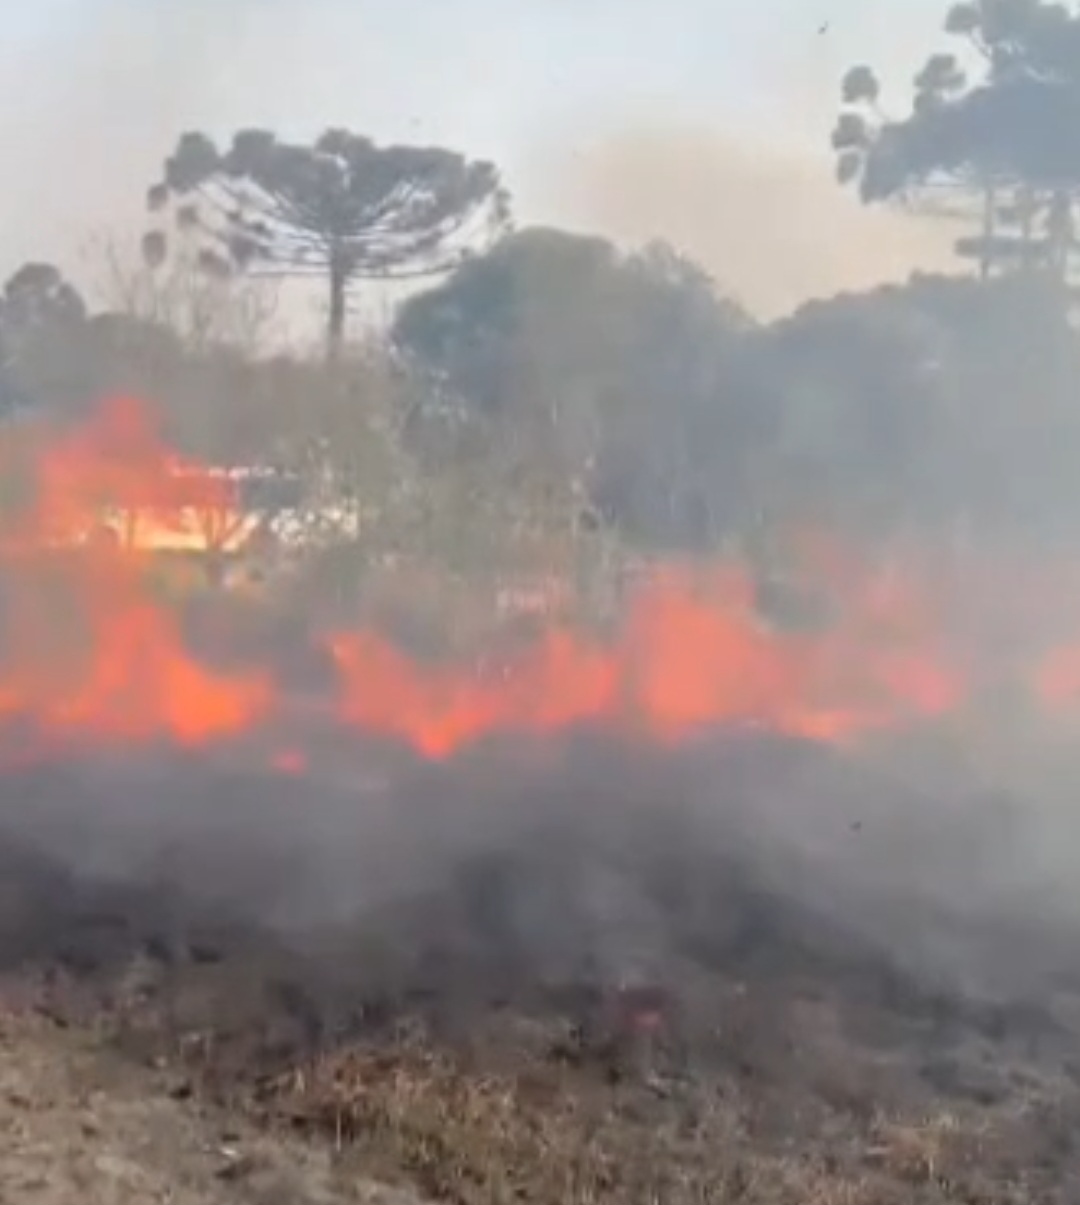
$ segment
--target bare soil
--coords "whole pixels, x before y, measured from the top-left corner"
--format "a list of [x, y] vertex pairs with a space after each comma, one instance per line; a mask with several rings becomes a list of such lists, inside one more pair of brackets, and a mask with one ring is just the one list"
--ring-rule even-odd
[[416, 1196], [379, 1187], [352, 1172], [343, 1173], [328, 1145], [265, 1132], [241, 1119], [178, 1097], [165, 1076], [119, 1057], [90, 1032], [66, 1028], [32, 1010], [9, 1006], [0, 1020], [0, 1199], [7, 1205], [68, 1205], [79, 1200], [109, 1205], [157, 1204], [189, 1205], [416, 1205]]

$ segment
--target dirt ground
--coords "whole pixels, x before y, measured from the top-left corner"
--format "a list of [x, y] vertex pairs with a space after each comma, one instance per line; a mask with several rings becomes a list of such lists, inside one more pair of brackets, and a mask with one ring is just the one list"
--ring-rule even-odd
[[[0, 1020], [0, 1200], [6, 1205], [65, 1205], [80, 1199], [108, 1205], [418, 1205], [439, 1199], [465, 1205], [502, 1202], [739, 1202], [755, 1205], [1072, 1205], [1080, 1194], [1079, 1098], [1074, 1085], [1016, 1080], [1011, 1091], [946, 1081], [910, 1094], [913, 1067], [870, 1060], [813, 1017], [813, 1035], [769, 1028], [770, 1050], [753, 1046], [754, 1018], [744, 1017], [745, 1063], [716, 1079], [679, 1078], [657, 1062], [651, 1072], [579, 1042], [551, 1045], [552, 1032], [517, 1022], [512, 1031], [452, 1050], [413, 1039], [350, 1045], [297, 1062], [287, 1071], [250, 1080], [251, 1093], [222, 1098], [219, 1076], [200, 1077], [178, 1051], [148, 1059], [117, 1042], [117, 1031], [10, 1004]], [[792, 1037], [816, 1044], [815, 1056], [786, 1048]]]
[[305, 1205], [417, 1205], [419, 1198], [408, 1192], [380, 1187], [338, 1167], [329, 1145], [271, 1134], [193, 1101], [179, 1099], [165, 1076], [121, 1058], [86, 1031], [62, 1028], [30, 1011], [7, 1010], [0, 1020], [0, 1200], [6, 1205], [68, 1205], [81, 1200], [101, 1205]]

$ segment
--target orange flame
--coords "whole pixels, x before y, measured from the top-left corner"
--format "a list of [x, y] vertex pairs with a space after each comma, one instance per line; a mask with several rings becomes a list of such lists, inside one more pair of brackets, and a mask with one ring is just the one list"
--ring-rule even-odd
[[563, 631], [553, 632], [496, 676], [468, 676], [449, 668], [422, 669], [370, 633], [341, 634], [330, 642], [344, 685], [340, 714], [347, 723], [410, 741], [429, 756], [443, 756], [491, 731], [546, 733], [584, 722], [614, 722], [666, 743], [717, 724], [760, 727], [808, 739], [843, 741], [909, 720], [935, 718], [963, 704], [966, 687], [960, 669], [916, 642], [929, 635], [919, 630], [891, 634], [894, 647], [884, 647], [885, 625], [813, 638], [769, 632], [754, 613], [752, 584], [746, 574], [734, 568], [702, 572], [668, 570], [641, 592], [616, 638], [606, 646]]
[[[2, 714], [29, 718], [40, 731], [74, 737], [118, 740], [165, 739], [191, 745], [238, 733], [259, 722], [273, 703], [272, 683], [267, 673], [221, 674], [200, 663], [185, 650], [178, 618], [153, 600], [136, 537], [140, 521], [173, 526], [180, 511], [195, 508], [209, 517], [229, 511], [228, 483], [185, 463], [160, 440], [147, 408], [133, 399], [117, 398], [105, 404], [89, 425], [72, 433], [39, 441], [34, 458], [31, 497], [9, 517], [1, 551], [7, 598], [4, 620], [5, 670], [0, 685]], [[104, 514], [112, 517], [111, 539], [100, 539]]]
[[[494, 732], [545, 734], [579, 724], [614, 725], [668, 743], [715, 725], [755, 727], [834, 744], [911, 723], [937, 720], [964, 709], [978, 688], [979, 643], [949, 618], [943, 589], [929, 589], [932, 574], [874, 572], [820, 538], [803, 543], [804, 570], [829, 604], [827, 621], [813, 632], [777, 632], [761, 622], [751, 576], [739, 565], [665, 567], [637, 593], [616, 633], [605, 640], [557, 627], [498, 669], [424, 664], [370, 630], [336, 632], [323, 638], [337, 666], [340, 688], [327, 713], [345, 725], [407, 743], [424, 755], [439, 759]], [[186, 644], [180, 617], [153, 597], [142, 531], [199, 527], [206, 549], [222, 548], [241, 510], [230, 479], [179, 456], [161, 436], [151, 409], [133, 398], [114, 398], [77, 430], [34, 434], [28, 498], [15, 501], [0, 525], [0, 567], [4, 580], [0, 721], [25, 721], [45, 739], [124, 742], [162, 740], [190, 746], [232, 738], [270, 723], [283, 699], [273, 674], [265, 667], [226, 672], [202, 662]], [[1062, 643], [1020, 669], [1032, 700], [1056, 711], [1080, 706], [1080, 647]], [[305, 749], [292, 745], [273, 759], [283, 773], [302, 773], [310, 760]], [[112, 538], [99, 540], [105, 515]]]

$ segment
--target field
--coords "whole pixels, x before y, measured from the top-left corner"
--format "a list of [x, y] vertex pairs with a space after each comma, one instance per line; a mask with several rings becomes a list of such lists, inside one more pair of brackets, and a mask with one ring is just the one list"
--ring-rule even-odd
[[[158, 31], [175, 51], [232, 46], [213, 95], [246, 96], [244, 66], [280, 21], [221, 24], [220, 38], [88, 23], [170, 89], [167, 103], [66, 48], [42, 79], [137, 147], [39, 139], [35, 95], [9, 106], [35, 159], [122, 185], [138, 220], [100, 247], [100, 281], [67, 279], [54, 184], [40, 243], [0, 287], [0, 1204], [1077, 1205], [1080, 1202], [1080, 373], [1074, 250], [1080, 23], [1057, 4], [959, 3], [942, 15], [957, 56], [928, 48], [907, 117], [848, 37], [791, 36], [859, 58], [837, 84], [829, 159], [857, 187], [844, 213], [820, 208], [809, 145], [786, 134], [765, 157], [659, 111], [635, 129], [643, 78], [628, 58], [626, 128], [614, 75], [606, 134], [560, 92], [559, 151], [540, 175], [557, 212], [515, 215], [512, 179], [453, 147], [384, 145], [361, 131], [187, 130], [146, 176], [146, 115], [173, 114], [210, 75], [163, 71]], [[409, 52], [389, 71], [363, 72], [354, 37], [309, 39], [318, 88], [294, 55], [263, 73], [290, 110], [357, 86], [398, 85], [410, 128], [428, 58]], [[113, 76], [124, 90], [110, 119], [90, 91]], [[72, 194], [70, 234], [91, 219], [94, 197]], [[873, 200], [886, 225], [858, 233], [856, 215]], [[757, 99], [781, 61], [746, 76]]]

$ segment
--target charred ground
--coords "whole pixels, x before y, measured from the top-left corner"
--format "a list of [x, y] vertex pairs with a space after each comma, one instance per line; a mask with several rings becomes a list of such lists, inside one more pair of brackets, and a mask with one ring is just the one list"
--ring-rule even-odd
[[341, 1184], [361, 1170], [445, 1200], [1048, 1201], [1072, 1200], [1080, 1161], [1074, 1132], [1080, 1116], [1080, 941], [1065, 909], [1020, 902], [1003, 871], [1019, 855], [1009, 802], [899, 787], [881, 765], [767, 737], [723, 738], [674, 754], [585, 735], [541, 748], [488, 747], [435, 767], [378, 747], [354, 750], [321, 776], [283, 776], [238, 764], [147, 755], [84, 759], [6, 774], [1, 952], [8, 995], [64, 1033], [95, 1033], [99, 1056], [153, 1069], [147, 1091], [176, 1097], [172, 1105], [327, 1151]]

